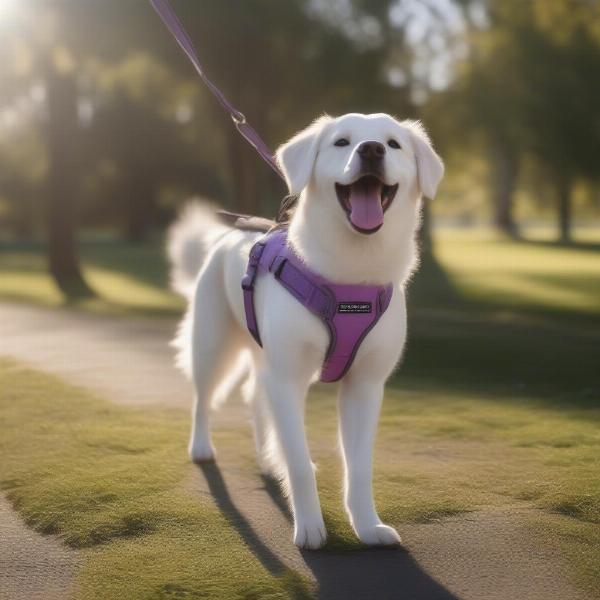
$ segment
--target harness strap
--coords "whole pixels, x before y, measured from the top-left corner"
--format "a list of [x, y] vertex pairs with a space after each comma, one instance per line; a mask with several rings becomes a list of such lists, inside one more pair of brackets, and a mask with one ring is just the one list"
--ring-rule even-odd
[[302, 304], [315, 313], [326, 319], [331, 319], [332, 315], [335, 310], [335, 300], [325, 287], [318, 285], [308, 276], [289, 262], [287, 258], [278, 255], [269, 268], [277, 280]]
[[262, 346], [254, 304], [254, 285], [259, 272], [270, 272], [281, 285], [312, 313], [320, 317], [328, 329], [330, 340], [321, 372], [321, 380], [325, 382], [337, 381], [347, 373], [363, 340], [389, 306], [394, 286], [332, 284], [308, 269], [287, 245], [287, 235], [285, 230], [278, 230], [270, 233], [255, 243], [250, 252], [246, 274], [242, 280], [243, 299], [248, 329], [258, 344]]
[[271, 251], [263, 261], [263, 254], [267, 245], [266, 241], [258, 240], [251, 249], [246, 273], [242, 280], [243, 296], [248, 328], [256, 341], [262, 348], [262, 341], [259, 333], [253, 298], [255, 281], [260, 270], [268, 271], [302, 304], [314, 313], [318, 314], [324, 318], [332, 318], [332, 313], [335, 309], [335, 299], [298, 268], [291, 264], [287, 258], [278, 253], [283, 244], [277, 244], [276, 252]]
[[244, 276], [241, 284], [243, 292], [243, 299], [246, 317], [247, 326], [251, 334], [258, 344], [262, 347], [262, 343], [259, 332], [254, 305], [254, 286], [258, 271], [262, 254], [266, 246], [266, 242], [260, 241], [254, 244], [250, 251], [246, 274]]

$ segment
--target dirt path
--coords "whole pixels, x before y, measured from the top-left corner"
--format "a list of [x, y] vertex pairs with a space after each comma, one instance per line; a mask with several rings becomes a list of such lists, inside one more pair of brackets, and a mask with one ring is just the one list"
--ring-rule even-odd
[[60, 600], [67, 596], [80, 561], [76, 552], [68, 549], [54, 538], [37, 534], [25, 525], [4, 497], [0, 495], [0, 600]]
[[[200, 493], [213, 500], [265, 567], [276, 574], [288, 565], [316, 581], [320, 598], [331, 600], [448, 600], [456, 598], [467, 600], [560, 600], [585, 598], [569, 583], [559, 550], [544, 545], [529, 529], [526, 511], [483, 511], [430, 524], [404, 525], [400, 529], [407, 548], [403, 550], [373, 550], [341, 555], [324, 552], [301, 552], [291, 544], [291, 524], [281, 497], [245, 465], [240, 465], [233, 448], [218, 448], [218, 463], [199, 469], [190, 484]], [[172, 351], [167, 345], [176, 325], [170, 320], [105, 317], [0, 303], [0, 355], [9, 355], [42, 370], [60, 375], [69, 381], [94, 389], [115, 402], [139, 405], [153, 403], [190, 408], [190, 386], [172, 366]], [[215, 428], [242, 423], [247, 417], [244, 407], [232, 402], [215, 417]], [[21, 581], [20, 573], [30, 570], [30, 562], [18, 556], [4, 568], [4, 555], [0, 554], [5, 580]], [[21, 525], [13, 536], [13, 546], [21, 535], [25, 544], [38, 544], [41, 550], [46, 540]], [[0, 511], [0, 528], [8, 527], [15, 514]], [[24, 590], [23, 598], [33, 597]], [[60, 565], [60, 552], [55, 558]]]

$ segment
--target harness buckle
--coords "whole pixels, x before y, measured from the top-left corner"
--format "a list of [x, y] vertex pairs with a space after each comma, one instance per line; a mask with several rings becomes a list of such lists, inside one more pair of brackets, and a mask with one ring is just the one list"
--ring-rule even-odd
[[254, 287], [254, 283], [257, 275], [259, 263], [266, 244], [260, 240], [254, 244], [250, 251], [248, 264], [246, 272], [242, 279], [241, 286], [244, 291], [252, 291]]

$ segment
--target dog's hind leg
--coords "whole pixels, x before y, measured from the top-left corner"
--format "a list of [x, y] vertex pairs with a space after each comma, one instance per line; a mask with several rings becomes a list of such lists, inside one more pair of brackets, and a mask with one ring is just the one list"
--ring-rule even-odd
[[280, 470], [275, 468], [275, 464], [278, 460], [272, 442], [273, 428], [269, 413], [264, 385], [259, 382], [257, 375], [261, 359], [259, 353], [255, 351], [251, 355], [251, 366], [249, 370], [249, 375], [242, 387], [242, 394], [252, 413], [252, 420], [255, 445], [258, 463], [262, 474], [268, 476], [278, 477]]
[[222, 265], [217, 255], [206, 264], [199, 277], [194, 299], [191, 347], [192, 351], [191, 367], [195, 391], [192, 432], [189, 447], [189, 454], [194, 462], [203, 462], [214, 458], [214, 451], [210, 437], [209, 416], [212, 398], [222, 382], [235, 367], [242, 349], [242, 333], [233, 316], [227, 302], [222, 276]]
[[268, 400], [265, 390], [259, 388], [254, 398], [253, 411], [253, 416], [254, 436], [256, 448], [258, 464], [263, 475], [278, 480], [282, 480], [286, 479], [286, 471], [283, 462], [280, 449], [275, 438], [274, 426], [268, 405]]

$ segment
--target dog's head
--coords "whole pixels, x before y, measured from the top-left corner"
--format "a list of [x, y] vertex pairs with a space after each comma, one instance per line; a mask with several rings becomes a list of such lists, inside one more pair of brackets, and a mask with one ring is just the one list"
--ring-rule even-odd
[[443, 175], [443, 163], [432, 147], [425, 131], [419, 123], [414, 121], [399, 121], [386, 114], [367, 115], [352, 113], [337, 118], [321, 117], [278, 149], [277, 160], [285, 176], [291, 194], [299, 194], [306, 189], [319, 199], [335, 205], [338, 214], [352, 230], [364, 235], [373, 234], [381, 228], [388, 213], [400, 210], [394, 205], [422, 195], [432, 199]]

